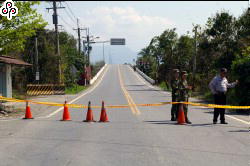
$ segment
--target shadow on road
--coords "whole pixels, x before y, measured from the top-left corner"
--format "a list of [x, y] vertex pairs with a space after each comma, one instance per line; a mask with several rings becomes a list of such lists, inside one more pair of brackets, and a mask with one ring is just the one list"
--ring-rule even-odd
[[127, 86], [147, 86], [144, 84], [140, 85], [124, 85]]
[[250, 128], [249, 130], [239, 130], [227, 131], [230, 132], [250, 132]]
[[171, 121], [167, 120], [164, 120], [160, 121], [142, 121], [150, 124], [164, 124], [175, 125], [178, 123]]
[[202, 124], [194, 124], [188, 125], [193, 127], [200, 126], [212, 126], [214, 124], [212, 123], [206, 123]]
[[127, 90], [130, 91], [162, 91], [160, 90], [148, 89], [142, 89], [138, 90]]

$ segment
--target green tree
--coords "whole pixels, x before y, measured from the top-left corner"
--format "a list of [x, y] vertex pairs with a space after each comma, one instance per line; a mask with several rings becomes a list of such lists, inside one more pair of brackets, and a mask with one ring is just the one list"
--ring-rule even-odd
[[23, 51], [25, 46], [25, 43], [27, 38], [32, 36], [36, 33], [36, 29], [44, 28], [47, 24], [43, 19], [41, 14], [38, 14], [36, 9], [33, 9], [32, 6], [39, 4], [41, 3], [37, 1], [31, 2], [15, 2], [16, 7], [17, 6], [18, 10], [18, 14], [11, 19], [13, 20], [9, 20], [5, 17], [0, 18], [0, 48], [2, 48], [1, 54], [4, 54], [9, 55], [10, 53], [14, 54], [14, 55], [18, 53], [18, 51]]
[[192, 71], [193, 66], [192, 65], [193, 61], [194, 49], [194, 39], [190, 37], [187, 35], [182, 35], [178, 40], [176, 47], [177, 53], [174, 58], [175, 58], [174, 63], [175, 61], [175, 66], [177, 66], [183, 70]]
[[158, 82], [165, 81], [167, 80], [167, 86], [169, 86], [171, 79], [171, 73], [172, 69], [176, 67], [175, 59], [176, 53], [176, 47], [178, 40], [178, 36], [176, 32], [176, 28], [172, 28], [174, 29], [167, 29], [160, 35], [158, 39], [159, 41], [159, 50], [161, 58], [161, 63], [159, 67], [159, 75]]
[[230, 68], [231, 64], [234, 59], [235, 58], [234, 53], [238, 48], [237, 49], [236, 36], [236, 28], [235, 24], [236, 22], [236, 18], [232, 15], [225, 11], [220, 12], [216, 14], [214, 17], [208, 18], [206, 31], [208, 39], [209, 40], [213, 51], [211, 52], [213, 55], [215, 59], [214, 63], [215, 67], [219, 68], [222, 67]]
[[236, 22], [237, 33], [238, 47], [242, 50], [243, 48], [243, 50], [247, 48], [250, 44], [250, 27], [249, 29], [250, 25], [250, 10], [245, 10], [242, 15], [238, 18]]
[[250, 105], [250, 74], [249, 76], [250, 70], [250, 46], [248, 46], [242, 53], [243, 56], [238, 56], [233, 62], [232, 68], [234, 76], [235, 77], [239, 80], [239, 84], [235, 89], [234, 93], [232, 95], [232, 99], [234, 99], [230, 101], [234, 101], [234, 104], [243, 105]]

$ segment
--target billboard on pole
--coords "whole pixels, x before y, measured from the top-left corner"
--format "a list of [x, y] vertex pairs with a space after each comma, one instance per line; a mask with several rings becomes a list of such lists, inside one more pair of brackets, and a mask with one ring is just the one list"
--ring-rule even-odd
[[111, 38], [110, 42], [112, 46], [113, 45], [125, 45], [125, 39], [123, 38]]

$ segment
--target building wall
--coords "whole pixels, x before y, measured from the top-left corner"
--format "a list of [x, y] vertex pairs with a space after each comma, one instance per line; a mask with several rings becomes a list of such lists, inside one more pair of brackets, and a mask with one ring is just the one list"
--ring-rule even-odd
[[0, 94], [2, 94], [2, 96], [11, 98], [12, 96], [12, 87], [11, 70], [11, 65], [5, 64], [0, 64]]

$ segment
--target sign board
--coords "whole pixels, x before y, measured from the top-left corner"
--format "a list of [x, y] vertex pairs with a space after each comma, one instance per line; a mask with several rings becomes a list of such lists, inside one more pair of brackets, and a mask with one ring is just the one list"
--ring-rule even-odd
[[125, 39], [123, 38], [111, 38], [110, 42], [112, 46], [113, 45], [125, 45]]
[[38, 82], [39, 78], [39, 72], [36, 72], [36, 79]]

